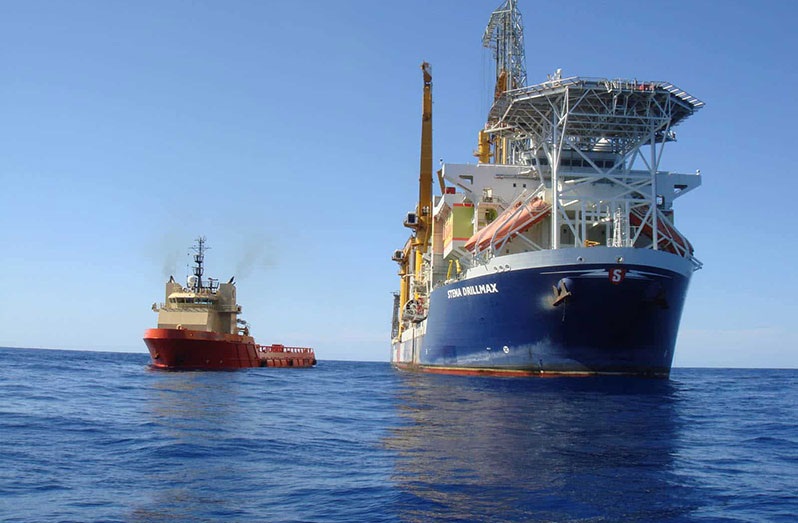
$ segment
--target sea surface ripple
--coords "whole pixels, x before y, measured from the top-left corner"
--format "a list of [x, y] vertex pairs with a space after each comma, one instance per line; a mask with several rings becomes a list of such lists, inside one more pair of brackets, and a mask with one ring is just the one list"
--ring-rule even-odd
[[798, 512], [798, 370], [674, 369], [670, 380], [619, 378], [561, 379], [514, 379], [413, 374], [393, 370], [388, 364], [323, 361], [314, 369], [253, 369], [231, 372], [167, 372], [150, 369], [148, 355], [0, 348], [0, 521], [532, 521], [791, 521]]

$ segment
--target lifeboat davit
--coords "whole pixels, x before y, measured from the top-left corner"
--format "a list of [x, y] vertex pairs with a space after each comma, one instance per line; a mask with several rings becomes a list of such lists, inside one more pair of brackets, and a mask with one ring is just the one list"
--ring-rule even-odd
[[506, 209], [492, 222], [472, 236], [464, 245], [465, 249], [473, 252], [475, 248], [480, 251], [489, 247], [494, 237], [497, 244], [524, 232], [537, 223], [550, 213], [551, 206], [541, 198], [534, 198], [525, 204], [521, 202], [517, 202]]
[[[658, 249], [685, 257], [688, 252], [691, 256], [694, 251], [693, 247], [687, 239], [665, 218], [659, 213], [657, 222], [658, 242]], [[648, 205], [634, 208], [630, 211], [629, 222], [632, 226], [640, 226], [643, 222], [649, 209]], [[643, 233], [653, 239], [652, 227], [650, 220], [643, 225]]]

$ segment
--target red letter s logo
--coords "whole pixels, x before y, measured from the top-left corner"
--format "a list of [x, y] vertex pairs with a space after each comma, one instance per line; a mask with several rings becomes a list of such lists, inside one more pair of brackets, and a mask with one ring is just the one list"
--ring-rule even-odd
[[622, 282], [625, 276], [626, 270], [625, 268], [613, 268], [609, 270], [609, 278], [611, 283], [616, 285]]

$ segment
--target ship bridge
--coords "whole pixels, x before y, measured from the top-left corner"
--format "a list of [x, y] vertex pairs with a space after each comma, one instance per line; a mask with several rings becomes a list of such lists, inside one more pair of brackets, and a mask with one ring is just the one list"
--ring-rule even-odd
[[168, 296], [167, 302], [170, 306], [181, 305], [215, 305], [219, 299], [216, 295], [205, 293], [183, 292], [174, 292]]

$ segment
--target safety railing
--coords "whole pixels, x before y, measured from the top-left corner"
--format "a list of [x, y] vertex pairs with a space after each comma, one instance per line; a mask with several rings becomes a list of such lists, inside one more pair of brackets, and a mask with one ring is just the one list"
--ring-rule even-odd
[[659, 81], [642, 81], [616, 78], [584, 77], [575, 76], [559, 79], [553, 78], [544, 82], [522, 87], [507, 91], [507, 96], [531, 95], [566, 87], [575, 86], [587, 88], [602, 87], [608, 90], [647, 91], [665, 91], [697, 107], [702, 107], [705, 103], [669, 82]]
[[271, 353], [275, 352], [288, 353], [313, 354], [315, 349], [304, 347], [288, 347], [277, 344], [268, 346], [266, 345], [257, 345], [258, 351], [265, 353]]
[[152, 309], [156, 311], [162, 309], [175, 311], [176, 310], [183, 310], [187, 311], [194, 310], [201, 310], [206, 311], [210, 308], [215, 312], [224, 312], [241, 313], [242, 308], [238, 305], [223, 305], [203, 303], [170, 303], [158, 302], [153, 304]]

